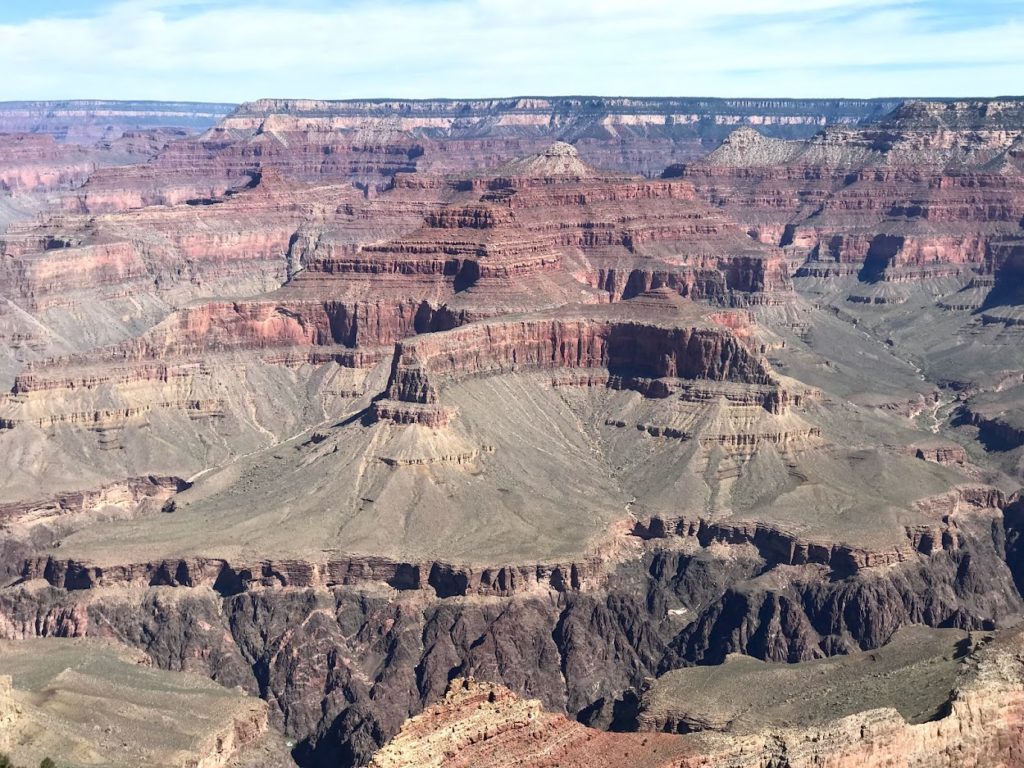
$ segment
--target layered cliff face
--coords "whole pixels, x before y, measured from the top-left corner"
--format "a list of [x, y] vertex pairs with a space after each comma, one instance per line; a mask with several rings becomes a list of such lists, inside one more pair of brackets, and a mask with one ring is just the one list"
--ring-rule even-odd
[[[665, 289], [627, 301], [480, 321], [398, 343], [336, 418], [204, 475], [161, 507], [126, 510], [105, 520], [64, 514], [57, 548], [44, 538], [19, 552], [20, 569], [0, 600], [0, 625], [9, 638], [40, 634], [113, 636], [148, 650], [159, 665], [202, 672], [268, 698], [272, 722], [297, 742], [300, 763], [365, 762], [405, 719], [441, 695], [452, 675], [471, 674], [500, 680], [592, 725], [623, 724], [645, 678], [692, 663], [718, 663], [731, 651], [789, 663], [882, 646], [896, 629], [914, 622], [982, 629], [1010, 622], [1022, 607], [1002, 555], [1002, 493], [945, 466], [911, 457], [909, 450], [856, 448], [854, 435], [880, 431], [896, 444], [917, 444], [920, 436], [891, 417], [852, 407], [841, 413], [796, 382], [782, 379], [761, 356], [767, 335], [743, 312], [710, 310]], [[196, 322], [188, 326], [220, 350], [227, 339], [294, 346], [303, 323], [289, 316], [269, 326], [242, 313], [244, 331]], [[24, 377], [20, 398], [47, 391], [44, 379]]]
[[[11, 393], [0, 406], [4, 441], [24, 445], [65, 430], [72, 445], [92, 444], [117, 466], [108, 480], [150, 472], [188, 476], [203, 467], [186, 449], [153, 468], [117, 460], [141, 423], [157, 424], [160, 434], [188, 434], [217, 446], [217, 456], [231, 455], [260, 432], [257, 442], [286, 437], [365, 393], [362, 382], [376, 366], [388, 364], [400, 340], [510, 313], [553, 309], [574, 301], [597, 305], [631, 299], [656, 318], [660, 307], [675, 313], [680, 296], [730, 306], [791, 301], [785, 266], [777, 251], [751, 242], [734, 225], [695, 202], [689, 185], [596, 173], [566, 144], [481, 176], [468, 179], [402, 176], [387, 193], [369, 201], [347, 186], [305, 186], [268, 173], [244, 191], [221, 197], [100, 216], [68, 215], [9, 229], [5, 239], [8, 288], [18, 307], [42, 321], [52, 336], [18, 352], [27, 363], [13, 378]], [[661, 344], [678, 361], [651, 366], [642, 358], [662, 351], [641, 349], [628, 360], [598, 355], [593, 364], [627, 377], [693, 375], [703, 363], [683, 360], [686, 345], [708, 346], [713, 357], [716, 335], [691, 341], [687, 333]], [[252, 406], [282, 381], [303, 382], [300, 413], [276, 415]], [[626, 348], [647, 331], [597, 317], [577, 321], [577, 333], [610, 335], [613, 348]], [[280, 290], [243, 300], [200, 302], [166, 314], [195, 295], [250, 293], [288, 279]], [[160, 320], [143, 334], [103, 349], [96, 346]], [[776, 393], [750, 395], [753, 402], [781, 401]]]
[[175, 142], [147, 165], [94, 174], [79, 197], [79, 205], [93, 213], [221, 193], [244, 184], [251, 174], [274, 170], [292, 179], [352, 183], [371, 194], [385, 189], [395, 172], [462, 173], [492, 167], [545, 148], [558, 138], [579, 143], [585, 158], [596, 166], [655, 176], [670, 162], [704, 153], [704, 143], [714, 144], [735, 124], [755, 124], [780, 137], [806, 136], [826, 123], [851, 123], [886, 112], [894, 102], [846, 100], [824, 101], [774, 100], [596, 99], [521, 99], [464, 101], [346, 101], [262, 100], [241, 106], [196, 140]]
[[[329, 230], [300, 252], [306, 270], [296, 281], [325, 281], [335, 274], [349, 282], [372, 280], [386, 289], [394, 284], [399, 291], [410, 278], [442, 286], [430, 294], [477, 317], [578, 301], [614, 301], [631, 298], [650, 289], [669, 287], [682, 295], [735, 306], [788, 300], [790, 283], [780, 251], [754, 243], [736, 225], [697, 202], [690, 184], [656, 182], [599, 172], [582, 162], [575, 148], [562, 144], [479, 176], [447, 183], [414, 175], [400, 175], [384, 200], [434, 196], [437, 202], [425, 210], [424, 226], [396, 240], [353, 248], [337, 243]], [[579, 282], [592, 289], [588, 296]]]
[[374, 768], [396, 768], [400, 766], [469, 766], [483, 764], [498, 766], [587, 766], [599, 763], [609, 766], [661, 766], [677, 765], [692, 752], [681, 740], [665, 735], [614, 734], [588, 729], [561, 716], [545, 712], [540, 701], [519, 699], [505, 687], [456, 677], [442, 701], [406, 723], [400, 733], [370, 762]]
[[422, 138], [425, 153], [419, 167], [428, 170], [453, 169], [452, 162], [468, 162], [478, 166], [491, 165], [544, 146], [556, 138], [579, 144], [585, 159], [596, 166], [655, 175], [671, 161], [702, 154], [707, 146], [713, 146], [736, 125], [758, 125], [770, 135], [786, 138], [809, 136], [821, 126], [836, 123], [854, 123], [884, 114], [897, 103], [884, 100], [766, 100], [585, 98], [527, 98], [482, 100], [362, 101], [262, 100], [242, 105], [220, 125], [227, 132], [250, 132], [263, 126], [322, 125], [336, 130], [401, 131]]
[[44, 191], [81, 185], [96, 166], [88, 151], [80, 148], [64, 148], [51, 137], [26, 134], [0, 134], [0, 190], [7, 192]]
[[[159, 142], [150, 133], [121, 137], [119, 147], [154, 160], [73, 180], [43, 216], [11, 225], [2, 238], [0, 447], [20, 469], [0, 478], [0, 635], [20, 641], [38, 636], [105, 638], [142, 650], [160, 668], [201, 674], [264, 699], [271, 728], [295, 746], [290, 758], [265, 741], [248, 764], [363, 765], [416, 714], [378, 764], [499, 762], [733, 765], [850, 765], [907, 754], [925, 766], [931, 753], [986, 761], [1014, 753], [1015, 705], [997, 685], [975, 695], [958, 670], [989, 665], [972, 632], [993, 633], [1005, 651], [1021, 609], [1019, 458], [1019, 234], [1013, 228], [1017, 141], [1013, 105], [909, 105], [879, 125], [832, 128], [805, 143], [737, 132], [708, 161], [654, 179], [607, 169], [622, 162], [633, 170], [725, 126], [765, 123], [781, 137], [865, 105], [800, 106], [787, 103], [674, 103], [639, 100], [490, 102], [264, 102], [244, 107], [201, 138]], [[782, 712], [778, 722], [746, 721], [728, 707]], [[725, 734], [606, 733], [641, 727], [673, 731], [719, 729]], [[1014, 685], [1013, 650], [991, 667]], [[783, 703], [742, 697], [759, 690], [780, 691]], [[451, 680], [471, 676], [487, 683], [464, 683], [442, 702]]]
[[293, 260], [292, 247], [307, 226], [317, 233], [331, 222], [335, 237], [351, 244], [407, 229], [422, 221], [418, 206], [399, 204], [385, 211], [351, 207], [361, 198], [352, 188], [308, 188], [267, 174], [254, 181], [244, 192], [220, 198], [187, 201], [171, 207], [153, 206], [136, 212], [98, 216], [71, 214], [53, 215], [41, 221], [12, 225], [0, 241], [5, 258], [0, 273], [0, 287], [18, 309], [36, 318], [41, 343], [23, 353], [28, 361], [49, 347], [50, 355], [81, 351], [137, 335], [196, 297], [227, 296], [235, 298], [262, 293], [280, 286], [299, 265]]
[[669, 169], [665, 175], [693, 180], [699, 194], [744, 220], [760, 239], [791, 247], [796, 255], [807, 255], [799, 274], [815, 277], [855, 275], [867, 283], [910, 281], [933, 277], [992, 272], [990, 252], [1006, 235], [1018, 235], [1024, 202], [1024, 168], [1021, 164], [1021, 103], [1016, 101], [938, 103], [910, 102], [882, 120], [859, 128], [832, 128], [807, 141], [787, 142], [769, 138], [751, 128], [740, 129], [701, 162]]
[[77, 191], [97, 173], [101, 176], [117, 166], [137, 166], [145, 163], [172, 143], [207, 128], [228, 111], [232, 105], [202, 105], [189, 103], [75, 101], [69, 102], [0, 102], [0, 233], [12, 222], [31, 220], [62, 198], [62, 205], [77, 205]]
[[[371, 558], [335, 563], [317, 586], [299, 586], [311, 571], [295, 561], [267, 562], [260, 568], [225, 571], [212, 562], [181, 564], [168, 561], [148, 574], [135, 568], [135, 586], [125, 589], [126, 568], [105, 567], [55, 590], [36, 582], [4, 590], [0, 600], [3, 631], [8, 638], [41, 634], [110, 636], [145, 649], [160, 666], [206, 673], [226, 685], [239, 685], [270, 700], [272, 722], [301, 743], [296, 755], [302, 765], [366, 760], [411, 715], [442, 695], [452, 676], [468, 674], [503, 681], [513, 689], [594, 725], [629, 726], [636, 694], [672, 653], [672, 638], [699, 617], [716, 614], [720, 633], [736, 622], [736, 650], [783, 662], [883, 645], [896, 627], [919, 620], [975, 627], [1016, 607], [998, 605], [1005, 588], [994, 557], [981, 539], [971, 538], [960, 553], [938, 553], [838, 580], [812, 566], [803, 567], [803, 586], [786, 586], [773, 550], [734, 539], [690, 549], [672, 545], [633, 553], [608, 577], [595, 578], [608, 567], [605, 555], [586, 572], [580, 563], [528, 579], [525, 569], [475, 570], [444, 565], [395, 567]], [[776, 562], [744, 592], [762, 597], [739, 606], [729, 585], [738, 584]], [[870, 750], [875, 742], [858, 732], [852, 742]], [[794, 656], [777, 654], [783, 643], [801, 650]]]
[[[830, 127], [808, 141], [780, 141], [748, 128], [738, 130], [704, 160], [667, 169], [665, 177], [692, 181], [698, 195], [747, 227], [753, 237], [783, 246], [797, 292], [846, 321], [852, 321], [945, 390], [933, 397], [934, 405], [910, 406], [910, 412], [932, 412], [932, 431], [958, 426], [960, 435], [983, 450], [1003, 469], [1020, 476], [1015, 408], [1004, 409], [998, 418], [981, 417], [966, 402], [980, 403], [1019, 378], [1020, 364], [1005, 352], [1020, 341], [1021, 225], [1024, 220], [1024, 167], [1022, 163], [1022, 108], [1020, 100], [907, 102], [880, 121], [854, 128]], [[821, 325], [808, 331], [782, 332], [788, 340], [835, 359], [829, 331]], [[794, 321], [776, 314], [773, 323]]]

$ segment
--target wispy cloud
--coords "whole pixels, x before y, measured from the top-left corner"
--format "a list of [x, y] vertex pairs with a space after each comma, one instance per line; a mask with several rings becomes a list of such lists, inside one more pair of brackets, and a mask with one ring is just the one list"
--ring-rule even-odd
[[945, 0], [530, 0], [298, 0], [288, 3], [193, 0], [138, 0], [133, 2], [65, 3], [59, 9], [12, 18], [0, 12], [0, 98], [125, 98], [243, 100], [261, 97], [478, 96], [563, 93], [754, 96], [992, 95], [1019, 90], [1024, 78], [1024, 10], [1021, 5], [992, 0], [971, 3], [970, 23], [948, 21], [964, 14], [966, 5]]

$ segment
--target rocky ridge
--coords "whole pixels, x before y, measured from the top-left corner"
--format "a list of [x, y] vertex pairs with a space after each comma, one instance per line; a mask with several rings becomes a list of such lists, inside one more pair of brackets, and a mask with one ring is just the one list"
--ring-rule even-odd
[[544, 712], [539, 702], [520, 700], [500, 685], [455, 679], [445, 699], [408, 722], [397, 737], [376, 756], [371, 764], [379, 768], [416, 765], [455, 766], [489, 763], [529, 766], [590, 765], [597, 759], [610, 765], [691, 766], [819, 766], [892, 766], [895, 754], [901, 766], [1013, 765], [1020, 760], [1024, 748], [1018, 735], [1022, 709], [1020, 637], [1014, 634], [976, 652], [956, 682], [946, 710], [926, 722], [910, 724], [893, 708], [874, 709], [811, 726], [775, 725], [745, 736], [689, 735], [671, 739], [662, 733], [595, 733], [559, 715]]

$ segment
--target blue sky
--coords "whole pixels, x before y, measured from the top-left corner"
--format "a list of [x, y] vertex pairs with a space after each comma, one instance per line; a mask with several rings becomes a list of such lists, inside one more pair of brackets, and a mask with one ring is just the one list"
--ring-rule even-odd
[[1024, 93], [1024, 0], [333, 0], [80, 0], [7, 0], [0, 7], [0, 100], [77, 98], [180, 99], [235, 102], [267, 96], [323, 98], [394, 97], [465, 97], [562, 94], [827, 97], [1008, 95]]

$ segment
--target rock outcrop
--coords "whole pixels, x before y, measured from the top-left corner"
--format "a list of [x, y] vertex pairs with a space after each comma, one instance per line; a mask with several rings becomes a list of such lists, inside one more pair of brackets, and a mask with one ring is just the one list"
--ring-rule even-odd
[[457, 677], [451, 684], [443, 700], [404, 725], [402, 730], [370, 763], [372, 768], [467, 766], [484, 764], [496, 766], [564, 766], [572, 768], [601, 764], [608, 766], [674, 766], [692, 751], [681, 740], [665, 735], [614, 734], [589, 729], [563, 717], [545, 712], [540, 701], [520, 699], [503, 686]]
[[459, 170], [496, 164], [533, 151], [558, 138], [580, 144], [587, 163], [653, 175], [673, 161], [703, 152], [702, 146], [715, 143], [736, 125], [756, 125], [773, 136], [794, 138], [808, 136], [824, 124], [856, 122], [883, 114], [897, 105], [890, 100], [694, 99], [602, 98], [598, 97], [530, 98], [403, 101], [329, 101], [266, 99], [242, 105], [220, 125], [226, 136], [272, 127], [277, 130], [314, 125], [333, 130], [357, 130], [383, 133], [398, 131], [418, 137], [425, 152], [417, 164], [422, 170]]
[[[381, 768], [404, 766], [467, 766], [482, 763], [527, 766], [586, 765], [591, 764], [729, 768], [786, 765], [794, 768], [903, 765], [912, 766], [1014, 765], [1024, 756], [1019, 724], [1024, 711], [1024, 682], [1019, 633], [1013, 633], [981, 648], [963, 669], [951, 695], [944, 691], [945, 705], [923, 722], [910, 722], [890, 706], [805, 725], [781, 722], [759, 727], [749, 734], [672, 736], [662, 733], [605, 733], [592, 731], [560, 715], [544, 712], [539, 701], [523, 701], [501, 686], [460, 679], [454, 680], [445, 699], [406, 723], [401, 732], [373, 758], [371, 765]], [[825, 712], [810, 712], [797, 706], [800, 712], [819, 719], [829, 717]], [[814, 675], [814, 670], [798, 668], [790, 670], [795, 675]], [[769, 720], [776, 716], [771, 711], [753, 714]]]

